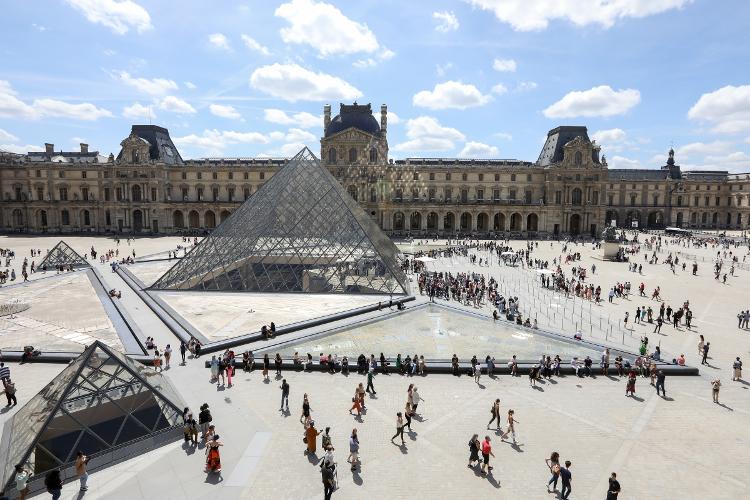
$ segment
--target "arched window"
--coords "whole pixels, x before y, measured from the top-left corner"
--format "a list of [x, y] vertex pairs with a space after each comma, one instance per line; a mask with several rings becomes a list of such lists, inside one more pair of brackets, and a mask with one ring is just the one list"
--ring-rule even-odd
[[132, 201], [141, 201], [141, 190], [140, 186], [136, 184], [137, 185], [133, 185], [132, 190]]
[[139, 163], [139, 158], [138, 151], [135, 149], [134, 148], [131, 152], [131, 162], [135, 164], [138, 163]]
[[328, 152], [328, 162], [331, 164], [335, 164], [337, 161], [337, 154], [335, 148], [330, 148]]
[[357, 150], [356, 148], [351, 148], [349, 151], [349, 162], [356, 162], [357, 160], [358, 155]]
[[70, 225], [70, 218], [68, 210], [62, 210], [61, 213], [61, 221], [62, 225]]
[[582, 153], [580, 151], [575, 153], [575, 165], [582, 165], [583, 157]]
[[369, 152], [369, 160], [372, 164], [373, 163], [377, 162], [378, 154], [377, 155], [377, 151], [375, 148], [371, 148]]
[[90, 217], [90, 213], [88, 210], [84, 210], [83, 213], [83, 223], [86, 227], [87, 226], [91, 225]]

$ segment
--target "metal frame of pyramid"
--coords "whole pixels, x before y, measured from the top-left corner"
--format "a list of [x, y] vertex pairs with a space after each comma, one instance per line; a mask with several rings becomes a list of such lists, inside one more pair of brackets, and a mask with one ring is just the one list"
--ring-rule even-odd
[[74, 250], [66, 243], [61, 239], [47, 254], [37, 267], [40, 268], [46, 266], [53, 269], [60, 266], [85, 267], [91, 267], [91, 264]]
[[398, 251], [393, 243], [344, 189], [308, 148], [303, 148], [251, 197], [186, 256], [173, 266], [150, 287], [154, 290], [199, 290], [265, 292], [408, 294], [408, 281], [397, 260]]
[[14, 481], [14, 465], [23, 463], [33, 473], [29, 483], [32, 492], [44, 488], [43, 481], [45, 473], [53, 469], [60, 469], [63, 480], [75, 476], [74, 465], [77, 451], [81, 450], [91, 458], [90, 469], [96, 469], [154, 448], [161, 444], [172, 441], [181, 435], [183, 401], [167, 378], [96, 341], [78, 357], [5, 423], [0, 444], [1, 482], [9, 492]]

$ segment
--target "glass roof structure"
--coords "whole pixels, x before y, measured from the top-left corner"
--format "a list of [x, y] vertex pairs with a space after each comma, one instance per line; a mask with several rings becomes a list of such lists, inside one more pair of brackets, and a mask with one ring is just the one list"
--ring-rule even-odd
[[137, 442], [143, 447], [148, 444], [148, 439], [182, 427], [182, 400], [169, 381], [159, 373], [148, 369], [97, 341], [89, 347], [14, 415], [5, 425], [0, 443], [0, 458], [2, 482], [8, 492], [14, 479], [14, 465], [24, 463], [32, 472], [32, 482], [54, 468], [64, 471], [73, 465], [79, 450], [96, 460], [97, 468], [116, 458], [113, 451]]
[[41, 262], [38, 267], [42, 269], [45, 265], [48, 268], [57, 268], [60, 266], [71, 267], [90, 267], [90, 263], [82, 257], [66, 243], [62, 240], [52, 248]]
[[151, 288], [158, 290], [217, 290], [222, 291], [393, 294], [408, 294], [408, 282], [397, 260], [398, 249], [310, 151], [305, 148], [284, 165], [274, 176], [196, 247], [154, 283]]
[[337, 354], [339, 358], [345, 355], [351, 360], [362, 354], [379, 356], [380, 351], [390, 358], [395, 358], [399, 353], [403, 356], [418, 354], [429, 360], [449, 360], [454, 353], [461, 359], [468, 359], [475, 355], [483, 361], [488, 354], [499, 360], [507, 360], [516, 354], [518, 361], [537, 361], [542, 354], [552, 356], [559, 355], [567, 364], [575, 355], [582, 359], [589, 355], [598, 362], [600, 353], [594, 346], [506, 322], [495, 322], [490, 318], [435, 304], [426, 304], [381, 320], [375, 320], [342, 329], [326, 335], [313, 337], [278, 347], [282, 355], [290, 356], [296, 351], [302, 355]]

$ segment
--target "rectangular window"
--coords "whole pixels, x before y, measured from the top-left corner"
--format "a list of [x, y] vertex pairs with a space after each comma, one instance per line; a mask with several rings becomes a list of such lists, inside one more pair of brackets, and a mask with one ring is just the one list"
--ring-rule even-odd
[[181, 171], [181, 178], [184, 180], [188, 179], [187, 178], [187, 173], [183, 171], [182, 173]]
[[682, 196], [678, 196], [677, 199], [677, 206], [680, 207], [681, 207], [683, 202], [683, 198]]
[[466, 173], [463, 173], [462, 175], [462, 179], [463, 181], [467, 181], [468, 177]]
[[716, 196], [718, 197], [715, 197], [715, 206], [720, 206], [720, 197]]
[[402, 189], [396, 189], [395, 194], [395, 201], [399, 202], [402, 201], [403, 195]]
[[81, 172], [81, 177], [84, 179], [88, 178], [87, 177], [87, 170], [86, 172], [85, 170]]
[[157, 189], [154, 187], [152, 187], [151, 190], [151, 200], [152, 202], [156, 202], [157, 200]]
[[44, 189], [42, 188], [37, 188], [37, 200], [42, 201], [44, 198]]
[[15, 200], [17, 201], [21, 201], [22, 199], [22, 188], [20, 187], [15, 187]]
[[653, 206], [658, 206], [659, 204], [659, 196], [660, 195], [656, 194], [654, 195], [653, 196]]
[[59, 191], [59, 199], [62, 201], [67, 201], [68, 197], [67, 188], [60, 188]]
[[704, 200], [705, 204], [705, 206], [709, 206], [710, 205], [710, 201], [708, 196], [706, 196]]
[[106, 170], [104, 172], [104, 178], [110, 178], [110, 171]]
[[[562, 192], [560, 191], [556, 191], [555, 194], [555, 204], [559, 204], [558, 205], [562, 203]], [[610, 201], [612, 198], [613, 197], [610, 197]]]
[[608, 198], [608, 204], [609, 206], [613, 206], [614, 204], [614, 197], [613, 195], [609, 195]]
[[108, 188], [104, 188], [104, 201], [110, 201], [111, 196], [110, 192], [110, 188], [106, 187]]
[[636, 201], [637, 197], [636, 195], [631, 195], [630, 198], [630, 204], [631, 206], [635, 206], [636, 205]]
[[218, 174], [217, 172], [213, 172], [212, 174], [212, 178], [213, 180], [217, 180], [218, 178]]
[[500, 179], [500, 174], [494, 174], [494, 178], [495, 182], [498, 182]]
[[200, 171], [196, 173], [197, 179], [202, 179], [202, 171], [201, 173]]
[[527, 204], [531, 204], [532, 202], [532, 191], [525, 191], [524, 198], [525, 203]]
[[434, 179], [435, 181], [435, 174], [433, 173], [429, 173], [429, 180], [433, 181]]
[[461, 192], [461, 202], [464, 203], [468, 202], [468, 190], [466, 189], [462, 189]]
[[516, 174], [511, 174], [511, 181], [514, 182], [516, 181]]
[[532, 176], [531, 174], [527, 174], [527, 181], [530, 182], [532, 181]]
[[244, 189], [243, 187], [243, 192], [244, 200], [247, 200], [250, 196], [250, 188], [245, 187]]
[[597, 191], [593, 191], [592, 203], [595, 205], [598, 205], [599, 203], [599, 192]]
[[59, 173], [59, 178], [63, 178], [65, 177], [65, 173], [64, 170], [60, 170]]
[[435, 188], [429, 188], [428, 193], [429, 201], [431, 202], [435, 201], [435, 192], [436, 192]]
[[[477, 192], [477, 200], [480, 201], [484, 201], [484, 190], [482, 189], [478, 189]], [[480, 175], [482, 175], [481, 173]]]
[[36, 170], [36, 177], [39, 178], [41, 177], [41, 170]]
[[494, 189], [493, 192], [493, 200], [495, 201], [499, 201], [500, 199], [500, 189]]
[[516, 197], [517, 193], [516, 189], [510, 189], [509, 192], [509, 200], [516, 200]]
[[414, 172], [413, 175], [413, 180], [419, 180], [419, 176], [418, 172]]
[[219, 189], [217, 188], [213, 188], [212, 191], [212, 197], [214, 202], [218, 201], [219, 199]]
[[[452, 199], [452, 190], [450, 187], [446, 187], [445, 189], [444, 187], [444, 198], [446, 202], [450, 202]], [[445, 175], [449, 175], [451, 174], [447, 174]]]
[[484, 179], [484, 174], [480, 173], [479, 175], [478, 173], [478, 179], [479, 181], [483, 181]]
[[248, 180], [249, 178], [249, 174], [248, 172], [244, 172], [243, 174], [243, 178], [244, 180]]
[[119, 188], [116, 188], [116, 200], [118, 201], [122, 201], [123, 197], [123, 192], [121, 187], [117, 187]]
[[414, 201], [418, 201], [419, 199], [419, 194], [418, 189], [412, 189], [412, 200]]
[[233, 200], [234, 202], [234, 197], [235, 189], [233, 188], [228, 188], [228, 201], [232, 202]]
[[259, 174], [259, 178], [262, 180], [265, 179], [265, 172], [260, 172]]
[[445, 175], [445, 179], [449, 181], [450, 179], [451, 181], [451, 173], [446, 173]]
[[200, 188], [197, 188], [197, 197], [198, 201], [202, 201], [203, 199], [203, 194], [204, 190], [202, 187], [198, 187]]
[[231, 172], [228, 172], [228, 179], [231, 180], [233, 179], [233, 172], [229, 171]]
[[182, 193], [182, 197], [183, 201], [188, 201], [188, 195], [189, 191], [188, 188], [184, 187], [181, 189]]
[[82, 187], [81, 190], [81, 194], [82, 200], [87, 200], [89, 199], [89, 195], [88, 188], [86, 187]]

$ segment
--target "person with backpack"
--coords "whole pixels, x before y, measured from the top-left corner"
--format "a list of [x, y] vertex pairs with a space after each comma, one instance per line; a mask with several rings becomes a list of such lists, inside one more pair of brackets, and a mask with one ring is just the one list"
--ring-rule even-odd
[[491, 407], [491, 413], [492, 417], [490, 421], [489, 421], [487, 425], [487, 429], [490, 429], [490, 427], [494, 421], [497, 421], [497, 429], [500, 429], [501, 424], [500, 417], [500, 400], [498, 397]]

